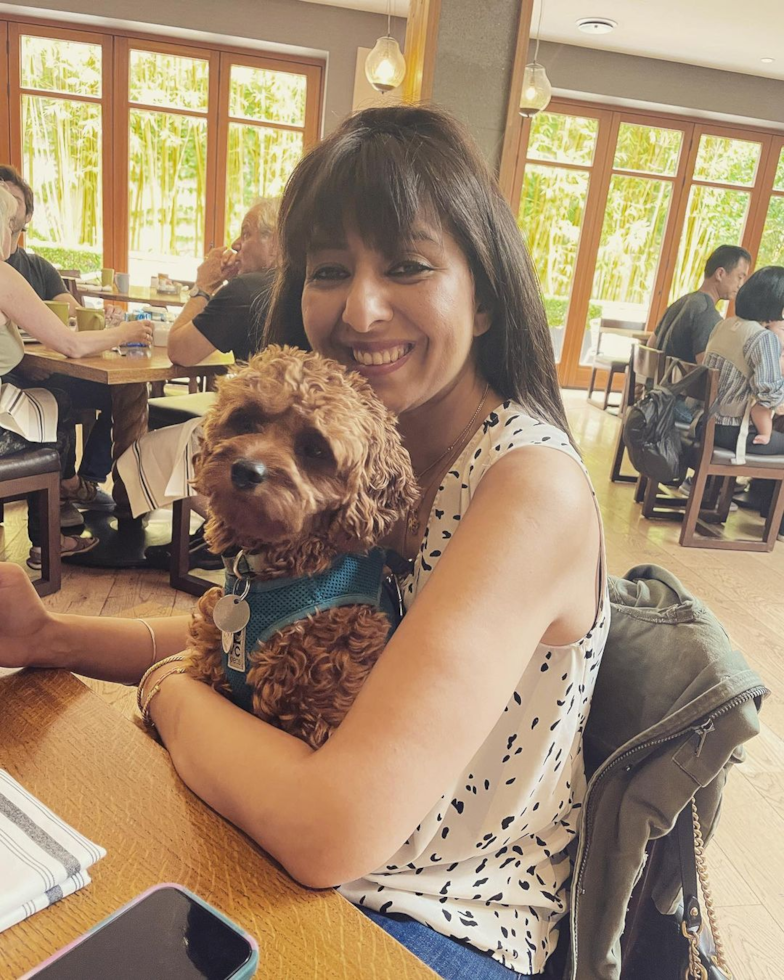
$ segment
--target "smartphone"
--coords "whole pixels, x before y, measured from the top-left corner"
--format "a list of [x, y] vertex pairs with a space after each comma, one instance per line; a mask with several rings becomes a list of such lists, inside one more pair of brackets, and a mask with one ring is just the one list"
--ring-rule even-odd
[[258, 964], [258, 946], [255, 940], [206, 902], [180, 885], [167, 883], [153, 886], [20, 979], [34, 978], [42, 980], [175, 980], [250, 980]]

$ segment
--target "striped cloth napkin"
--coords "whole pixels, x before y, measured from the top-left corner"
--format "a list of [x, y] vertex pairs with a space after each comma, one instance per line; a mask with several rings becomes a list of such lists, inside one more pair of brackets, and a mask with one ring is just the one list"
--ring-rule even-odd
[[0, 932], [58, 901], [91, 882], [86, 869], [106, 854], [105, 849], [88, 840], [59, 818], [28, 792], [5, 771], [0, 768]]

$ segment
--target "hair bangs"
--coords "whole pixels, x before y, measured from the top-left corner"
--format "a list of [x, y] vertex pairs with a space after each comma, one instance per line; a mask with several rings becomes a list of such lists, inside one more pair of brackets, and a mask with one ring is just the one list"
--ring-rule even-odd
[[439, 232], [442, 224], [433, 189], [427, 187], [409, 158], [410, 150], [389, 134], [381, 133], [371, 140], [355, 143], [347, 152], [331, 154], [332, 159], [324, 161], [289, 213], [284, 231], [288, 253], [295, 267], [304, 270], [308, 251], [344, 245], [348, 231], [356, 232], [368, 247], [390, 258], [413, 240], [423, 223]]

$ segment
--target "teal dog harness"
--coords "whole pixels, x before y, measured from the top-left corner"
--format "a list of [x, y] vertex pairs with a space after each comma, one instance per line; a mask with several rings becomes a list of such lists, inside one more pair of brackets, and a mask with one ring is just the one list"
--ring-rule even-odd
[[252, 690], [247, 681], [250, 653], [282, 629], [321, 611], [348, 605], [369, 605], [385, 614], [390, 622], [390, 636], [399, 623], [401, 616], [400, 604], [395, 602], [384, 582], [385, 551], [378, 547], [365, 554], [348, 554], [339, 557], [327, 571], [313, 576], [262, 581], [244, 580], [234, 574], [234, 559], [225, 559], [226, 571], [224, 594], [246, 593], [244, 598], [250, 609], [250, 617], [245, 628], [234, 636], [228, 653], [222, 648], [222, 665], [232, 693], [232, 700], [245, 710], [252, 711]]

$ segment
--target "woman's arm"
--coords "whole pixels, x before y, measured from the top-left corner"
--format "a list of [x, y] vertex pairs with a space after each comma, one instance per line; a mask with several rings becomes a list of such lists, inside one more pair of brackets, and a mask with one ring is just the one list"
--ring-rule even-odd
[[328, 887], [369, 873], [390, 857], [459, 774], [492, 730], [539, 641], [564, 644], [584, 636], [595, 620], [600, 537], [595, 507], [586, 479], [575, 462], [556, 450], [518, 449], [495, 464], [481, 482], [470, 507], [428, 583], [391, 640], [338, 731], [315, 753], [300, 741], [239, 710], [210, 689], [181, 674], [168, 678], [151, 703], [151, 715], [182, 778], [200, 797], [248, 833], [306, 886]]
[[152, 341], [152, 328], [149, 321], [131, 321], [99, 331], [75, 332], [68, 329], [37, 295], [29, 284], [19, 273], [4, 262], [0, 262], [0, 308], [4, 314], [46, 346], [68, 357], [83, 357], [102, 352], [120, 344], [138, 342], [148, 343]]
[[[46, 609], [23, 569], [12, 563], [0, 563], [0, 667], [33, 667], [62, 668], [99, 679], [135, 685], [152, 662], [153, 648], [149, 632], [140, 620], [81, 616], [51, 613]], [[157, 660], [184, 650], [188, 633], [189, 616], [149, 620], [155, 634]]]

